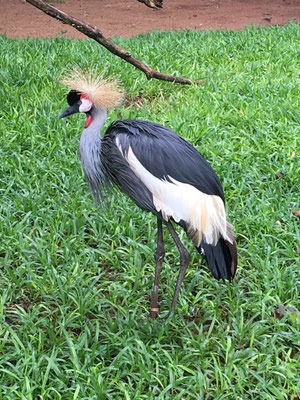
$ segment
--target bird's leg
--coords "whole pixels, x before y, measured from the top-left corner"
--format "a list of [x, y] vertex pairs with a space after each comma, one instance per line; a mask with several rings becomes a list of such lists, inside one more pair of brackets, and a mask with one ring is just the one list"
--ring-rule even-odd
[[170, 222], [166, 222], [166, 224], [177, 247], [179, 251], [180, 257], [180, 269], [176, 284], [175, 290], [173, 295], [172, 304], [172, 311], [174, 312], [175, 310], [177, 301], [181, 286], [183, 280], [188, 266], [190, 261], [190, 256], [187, 250], [182, 243], [179, 238], [171, 223]]
[[150, 316], [151, 318], [155, 318], [157, 317], [159, 308], [158, 307], [158, 293], [160, 277], [161, 269], [165, 253], [164, 248], [163, 237], [162, 222], [160, 218], [157, 218], [157, 231], [158, 229], [157, 238], [157, 247], [154, 256], [156, 264], [155, 271], [155, 279], [154, 283], [153, 294], [151, 302]]

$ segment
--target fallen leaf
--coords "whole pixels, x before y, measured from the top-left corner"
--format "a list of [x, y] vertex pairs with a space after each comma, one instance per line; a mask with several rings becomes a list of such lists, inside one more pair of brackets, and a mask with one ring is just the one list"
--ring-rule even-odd
[[293, 151], [291, 155], [291, 159], [293, 159], [295, 156], [295, 151]]
[[280, 319], [283, 317], [286, 311], [286, 310], [285, 306], [281, 303], [280, 304], [279, 303], [275, 312], [275, 316]]
[[263, 19], [271, 23], [272, 21], [272, 17], [266, 17]]
[[296, 308], [292, 306], [288, 306], [287, 308], [281, 303], [279, 303], [275, 311], [275, 317], [279, 319], [281, 319], [287, 314], [288, 314], [290, 319], [293, 324], [295, 324], [298, 319], [299, 315]]
[[295, 307], [291, 306], [290, 306], [286, 309], [292, 314], [294, 314], [296, 311]]
[[300, 210], [292, 209], [292, 214], [298, 217], [300, 217]]
[[295, 324], [296, 324], [297, 320], [298, 320], [299, 314], [295, 308], [295, 307], [290, 306], [286, 309], [289, 311], [290, 315], [289, 314], [292, 323]]
[[275, 177], [276, 175], [276, 178], [280, 179], [284, 178], [284, 173], [283, 172], [280, 172], [276, 173]]

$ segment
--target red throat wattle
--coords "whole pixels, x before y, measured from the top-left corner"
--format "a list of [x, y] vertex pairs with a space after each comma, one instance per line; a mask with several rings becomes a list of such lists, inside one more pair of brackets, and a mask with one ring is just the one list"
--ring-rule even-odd
[[86, 120], [84, 128], [85, 128], [85, 129], [89, 127], [92, 121], [92, 115], [90, 114], [86, 114]]

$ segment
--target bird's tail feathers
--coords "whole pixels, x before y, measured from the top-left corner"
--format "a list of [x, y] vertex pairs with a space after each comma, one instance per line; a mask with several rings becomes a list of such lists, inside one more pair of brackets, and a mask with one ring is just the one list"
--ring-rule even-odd
[[203, 240], [198, 248], [199, 253], [204, 256], [214, 277], [217, 279], [225, 279], [232, 280], [235, 275], [237, 267], [237, 250], [236, 243], [233, 239], [232, 243], [224, 239], [221, 236], [216, 245], [207, 244]]

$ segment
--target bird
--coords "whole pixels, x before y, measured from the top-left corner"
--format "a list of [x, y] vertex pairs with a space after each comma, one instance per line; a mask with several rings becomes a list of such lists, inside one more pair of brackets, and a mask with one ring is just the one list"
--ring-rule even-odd
[[157, 243], [154, 255], [155, 263], [155, 276], [149, 316], [156, 319], [159, 314], [158, 296], [161, 270], [165, 254], [163, 234], [163, 226], [167, 227], [174, 241], [180, 255], [180, 267], [169, 313], [175, 312], [178, 297], [186, 271], [190, 262], [190, 255], [174, 228], [174, 224], [182, 228], [201, 256], [205, 258], [213, 276], [219, 280], [233, 280], [237, 267], [237, 248], [231, 225], [226, 218], [224, 193], [220, 180], [212, 167], [196, 148], [181, 136], [169, 128], [154, 122], [135, 119], [117, 120], [110, 124], [105, 133], [100, 134], [109, 110], [119, 107], [124, 101], [125, 93], [116, 80], [102, 76], [90, 71], [85, 71], [75, 68], [68, 73], [60, 82], [68, 88], [67, 101], [69, 106], [58, 118], [63, 118], [76, 113], [85, 113], [85, 125], [79, 141], [78, 151], [83, 171], [95, 201], [101, 203], [108, 191], [104, 188], [114, 186], [129, 196], [138, 207], [153, 214], [157, 221]]

